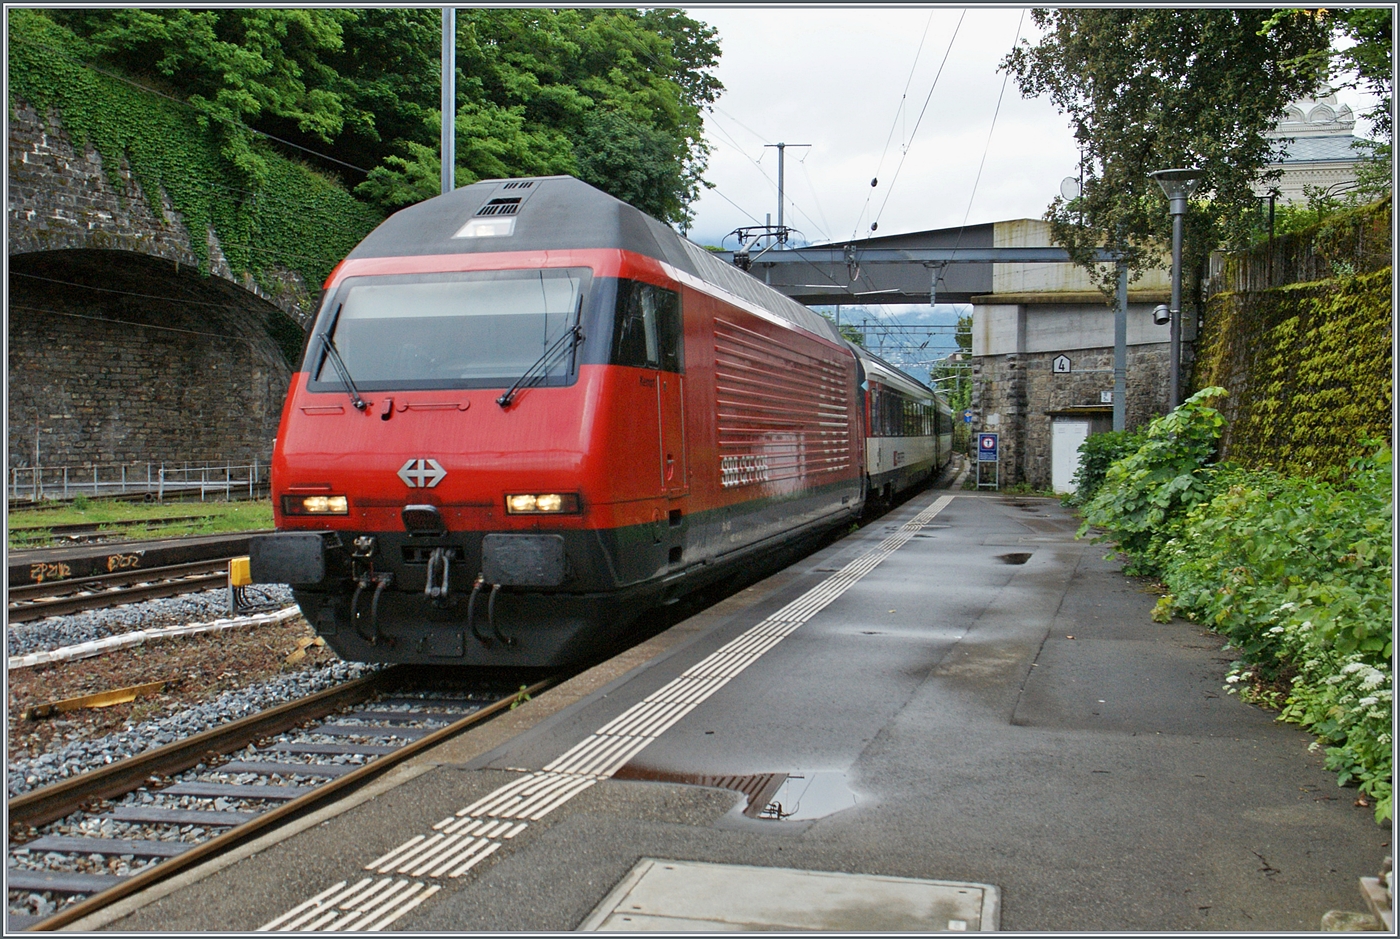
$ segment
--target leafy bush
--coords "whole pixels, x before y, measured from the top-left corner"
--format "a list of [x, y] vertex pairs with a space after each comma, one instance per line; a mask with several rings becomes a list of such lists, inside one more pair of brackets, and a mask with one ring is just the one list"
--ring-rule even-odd
[[1070, 505], [1084, 505], [1091, 501], [1103, 482], [1110, 464], [1138, 450], [1146, 440], [1143, 433], [1136, 431], [1112, 431], [1090, 435], [1078, 449], [1080, 458], [1078, 467], [1072, 481], [1075, 490], [1065, 499]]
[[[1218, 472], [1216, 496], [1190, 510], [1178, 535], [1161, 551], [1162, 574], [1175, 609], [1224, 633], [1243, 658], [1230, 677], [1231, 690], [1282, 708], [1281, 718], [1305, 726], [1327, 746], [1327, 764], [1344, 783], [1354, 780], [1377, 801], [1377, 820], [1392, 817], [1391, 775], [1392, 636], [1391, 563], [1392, 470], [1390, 449], [1382, 447], [1373, 456], [1354, 461], [1346, 484], [1231, 468]], [[1260, 688], [1284, 689], [1271, 697]]]
[[[1170, 590], [1152, 614], [1159, 621], [1179, 612], [1222, 633], [1241, 657], [1227, 679], [1231, 693], [1281, 709], [1280, 719], [1301, 725], [1319, 738], [1314, 747], [1326, 746], [1326, 766], [1375, 800], [1377, 822], [1393, 818], [1392, 776], [1392, 453], [1381, 441], [1363, 441], [1375, 453], [1352, 460], [1342, 483], [1210, 461], [1224, 422], [1219, 413], [1203, 403], [1223, 390], [1209, 387], [1148, 427], [1138, 446], [1107, 466], [1100, 487], [1084, 505], [1082, 535], [1094, 525], [1127, 557], [1126, 571], [1160, 576]], [[1116, 444], [1108, 439], [1092, 457], [1098, 460]]]
[[1218, 411], [1204, 402], [1226, 394], [1222, 387], [1203, 388], [1169, 414], [1150, 423], [1137, 449], [1111, 464], [1093, 497], [1084, 504], [1081, 537], [1092, 527], [1103, 528], [1106, 534], [1095, 540], [1113, 540], [1128, 559], [1127, 573], [1158, 574], [1157, 558], [1166, 542], [1176, 533], [1187, 510], [1210, 497], [1211, 461], [1225, 422]]

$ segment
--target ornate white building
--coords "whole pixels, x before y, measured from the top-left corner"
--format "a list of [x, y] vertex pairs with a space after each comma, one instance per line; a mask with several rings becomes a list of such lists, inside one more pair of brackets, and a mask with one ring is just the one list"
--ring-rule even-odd
[[1272, 187], [1279, 191], [1278, 204], [1306, 203], [1305, 187], [1321, 189], [1338, 196], [1355, 186], [1356, 164], [1365, 157], [1365, 149], [1353, 149], [1352, 143], [1364, 139], [1353, 136], [1354, 116], [1349, 106], [1338, 104], [1336, 94], [1324, 87], [1318, 97], [1301, 99], [1289, 104], [1283, 120], [1267, 135], [1275, 140], [1279, 156], [1270, 166], [1282, 168], [1283, 176], [1270, 186], [1256, 185], [1256, 193], [1265, 197]]

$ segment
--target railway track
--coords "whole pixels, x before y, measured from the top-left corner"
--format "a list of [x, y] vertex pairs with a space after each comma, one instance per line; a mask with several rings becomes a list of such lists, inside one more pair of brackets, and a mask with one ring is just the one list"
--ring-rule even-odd
[[[256, 834], [344, 794], [420, 752], [508, 708], [523, 695], [536, 695], [566, 676], [552, 676], [509, 691], [500, 675], [450, 689], [414, 687], [417, 670], [401, 666], [344, 684], [9, 800], [10, 835], [7, 882], [11, 898], [39, 893], [61, 908], [42, 918], [7, 913], [7, 929], [57, 930], [193, 865], [227, 851]], [[115, 859], [128, 861], [134, 872], [122, 876], [91, 871]]]
[[139, 601], [171, 597], [227, 585], [229, 557], [180, 564], [33, 584], [11, 586], [7, 594], [7, 614], [9, 622], [16, 623]]
[[11, 537], [20, 536], [20, 541], [29, 536], [45, 534], [56, 540], [72, 542], [82, 542], [103, 540], [112, 535], [126, 533], [134, 530], [153, 531], [188, 522], [198, 522], [216, 516], [205, 514], [175, 516], [160, 518], [123, 520], [55, 525], [38, 525], [11, 527], [9, 533]]

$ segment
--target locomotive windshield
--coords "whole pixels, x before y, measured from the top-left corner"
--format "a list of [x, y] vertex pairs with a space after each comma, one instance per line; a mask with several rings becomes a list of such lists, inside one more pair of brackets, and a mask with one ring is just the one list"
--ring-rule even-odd
[[[367, 389], [458, 388], [509, 386], [576, 325], [592, 275], [588, 269], [565, 268], [349, 278], [326, 303], [317, 332], [328, 331], [354, 384]], [[312, 373], [312, 391], [344, 386], [321, 342], [311, 344], [305, 368]], [[540, 384], [561, 384], [574, 370], [574, 353], [552, 357]]]

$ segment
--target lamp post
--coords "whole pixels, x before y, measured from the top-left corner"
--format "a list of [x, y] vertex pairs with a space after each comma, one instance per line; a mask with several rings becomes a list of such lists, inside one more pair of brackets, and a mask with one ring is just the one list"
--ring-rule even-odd
[[1149, 173], [1159, 184], [1169, 200], [1169, 210], [1173, 220], [1172, 253], [1172, 284], [1170, 314], [1169, 408], [1175, 409], [1179, 402], [1180, 343], [1181, 337], [1181, 261], [1184, 217], [1187, 211], [1188, 200], [1195, 191], [1200, 181], [1201, 171], [1190, 169], [1168, 169]]

